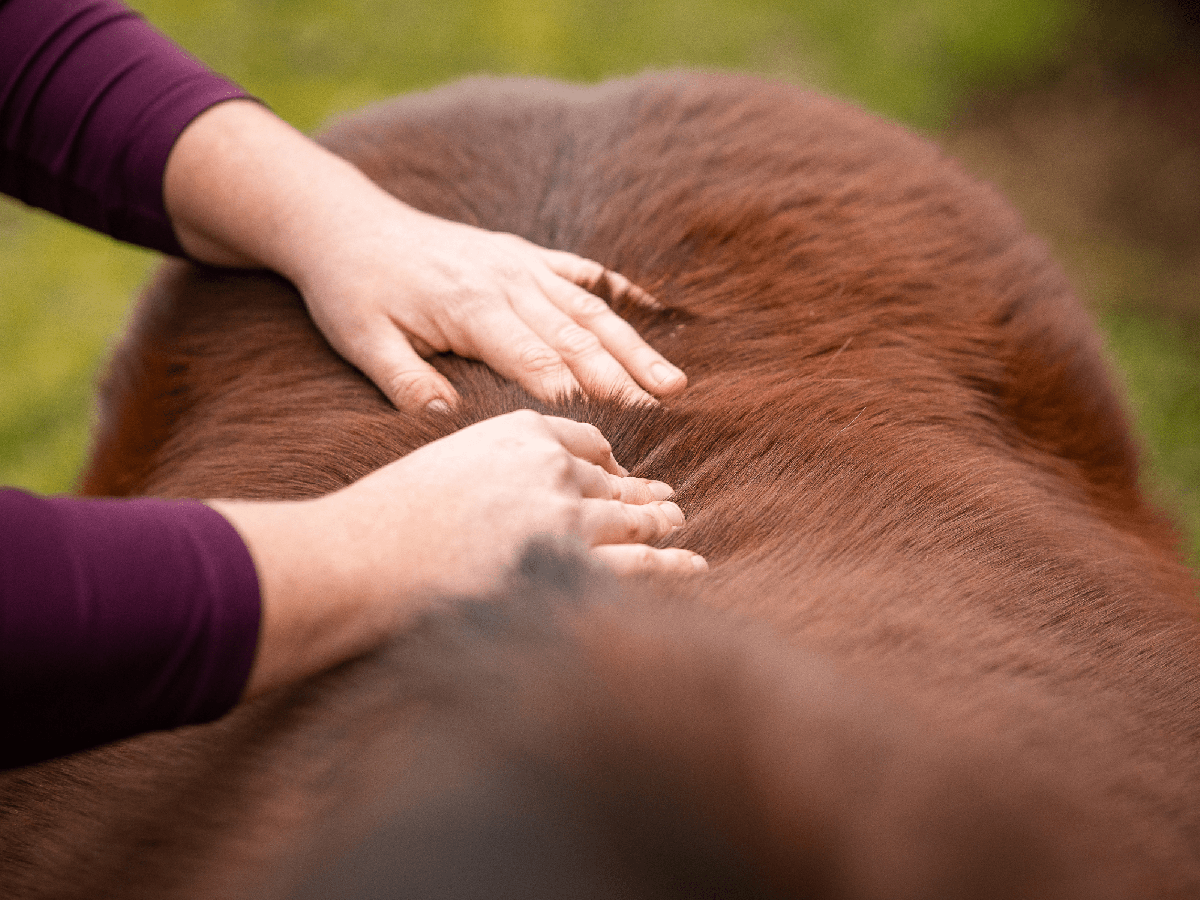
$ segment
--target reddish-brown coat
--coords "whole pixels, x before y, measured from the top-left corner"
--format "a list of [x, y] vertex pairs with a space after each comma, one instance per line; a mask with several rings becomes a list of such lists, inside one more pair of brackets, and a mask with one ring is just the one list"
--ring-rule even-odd
[[[611, 300], [691, 381], [685, 393], [654, 410], [573, 397], [552, 409], [599, 425], [631, 472], [676, 484], [689, 524], [672, 539], [709, 557], [714, 573], [693, 584], [619, 585], [554, 552], [534, 551], [506, 595], [429, 621], [377, 654], [199, 730], [148, 737], [0, 780], [0, 886], [6, 896], [263, 896], [381, 822], [356, 859], [420, 896], [520, 893], [526, 896], [1197, 897], [1200, 884], [1200, 607], [1172, 528], [1139, 491], [1137, 451], [1091, 320], [1042, 246], [999, 197], [913, 134], [821, 96], [747, 78], [673, 73], [587, 88], [532, 81], [477, 81], [380, 106], [333, 126], [324, 140], [397, 195], [423, 209], [596, 258], [657, 295], [661, 312]], [[330, 490], [470, 421], [537, 402], [473, 362], [438, 359], [466, 400], [453, 415], [402, 415], [323, 343], [289, 285], [266, 275], [220, 273], [172, 263], [145, 295], [106, 382], [86, 492], [180, 496], [301, 497]], [[554, 844], [539, 865], [477, 872], [470, 860], [508, 840], [518, 851]], [[413, 854], [379, 849], [388, 834]]]

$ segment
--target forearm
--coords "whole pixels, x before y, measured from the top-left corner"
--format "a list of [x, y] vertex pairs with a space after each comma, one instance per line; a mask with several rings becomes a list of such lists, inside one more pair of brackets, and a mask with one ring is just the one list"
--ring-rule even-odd
[[[684, 521], [679, 508], [664, 499], [672, 490], [665, 485], [622, 476], [607, 442], [594, 427], [524, 411], [484, 421], [419, 449], [330, 495], [299, 502], [210, 501], [241, 534], [258, 570], [263, 609], [258, 649], [245, 694], [249, 697], [315, 673], [374, 648], [446, 599], [478, 595], [498, 588], [528, 542], [539, 535], [608, 551], [599, 555], [620, 570], [643, 574], [654, 570], [690, 573], [703, 569], [704, 562], [687, 551], [652, 549], [638, 544], [663, 538]], [[616, 549], [634, 551], [624, 561]]]
[[367, 375], [399, 407], [454, 404], [458, 396], [449, 382], [422, 358], [446, 351], [481, 360], [545, 400], [580, 390], [599, 395], [617, 392], [631, 402], [653, 402], [650, 392], [666, 395], [682, 388], [687, 380], [588, 288], [606, 280], [609, 292], [652, 305], [655, 301], [597, 263], [566, 252], [537, 247], [518, 237], [432, 217], [392, 197], [358, 170], [251, 101], [236, 101], [214, 106], [191, 123], [172, 150], [165, 173], [165, 202], [181, 244], [191, 256], [212, 264], [268, 267], [289, 279], [300, 292], [314, 320], [332, 346]]
[[380, 583], [365, 567], [371, 551], [316, 505], [330, 502], [326, 499], [299, 503], [212, 501], [208, 503], [234, 526], [248, 547], [259, 576], [262, 609], [257, 650], [243, 696], [247, 699], [305, 678], [372, 649], [397, 631], [414, 612], [411, 592], [400, 582]]
[[184, 130], [168, 157], [164, 180], [164, 200], [181, 246], [194, 258], [214, 265], [270, 268], [293, 280], [303, 289], [307, 270], [314, 266], [314, 255], [335, 252], [329, 236], [340, 235], [371, 216], [381, 203], [396, 203], [349, 163], [314, 142], [253, 100], [224, 102], [205, 111]]

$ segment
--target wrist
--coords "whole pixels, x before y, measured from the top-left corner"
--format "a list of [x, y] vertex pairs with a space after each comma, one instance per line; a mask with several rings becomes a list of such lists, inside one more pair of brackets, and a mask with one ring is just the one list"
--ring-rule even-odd
[[245, 692], [247, 698], [301, 679], [367, 650], [381, 639], [365, 609], [369, 600], [358, 587], [354, 572], [339, 564], [349, 557], [338, 549], [338, 536], [334, 530], [313, 527], [320, 522], [313, 505], [320, 501], [272, 502], [208, 500], [208, 504], [234, 526], [249, 550], [260, 581], [261, 617], [259, 644]]
[[184, 130], [170, 153], [164, 176], [164, 201], [181, 247], [196, 260], [217, 266], [268, 267], [298, 283], [316, 255], [312, 249], [326, 236], [354, 220], [370, 190], [379, 191], [353, 165], [326, 150], [253, 100], [233, 100], [207, 109]]

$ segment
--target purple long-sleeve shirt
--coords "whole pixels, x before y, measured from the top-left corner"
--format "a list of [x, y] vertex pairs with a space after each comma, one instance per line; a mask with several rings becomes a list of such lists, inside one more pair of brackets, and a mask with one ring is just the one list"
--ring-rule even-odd
[[0, 191], [123, 240], [175, 254], [182, 255], [163, 203], [162, 180], [168, 153], [185, 126], [204, 109], [222, 100], [247, 96], [242, 89], [208, 70], [116, 0], [0, 0]]
[[[260, 621], [259, 583], [248, 550], [227, 520], [199, 502], [107, 501], [37, 497], [9, 489], [0, 496], [0, 767], [20, 765], [149, 730], [212, 720], [232, 707], [242, 692], [253, 660]], [[0, 191], [116, 237], [169, 253], [181, 253], [165, 209], [161, 187], [168, 153], [184, 127], [204, 109], [245, 92], [206, 69], [116, 0], [0, 0]]]
[[145, 731], [207, 721], [222, 715], [238, 700], [253, 660], [259, 622], [258, 586], [248, 552], [234, 528], [204, 504], [184, 501], [39, 498], [17, 490], [0, 490], [0, 717], [3, 721], [0, 765], [19, 765]]

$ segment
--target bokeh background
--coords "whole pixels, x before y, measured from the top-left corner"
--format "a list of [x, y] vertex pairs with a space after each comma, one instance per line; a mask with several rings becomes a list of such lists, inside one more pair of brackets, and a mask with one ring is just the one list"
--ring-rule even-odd
[[[1200, 565], [1200, 21], [1195, 0], [573, 0], [135, 0], [131, 5], [208, 64], [238, 81], [301, 129], [313, 130], [332, 115], [378, 99], [479, 72], [533, 74], [585, 81], [674, 66], [746, 70], [819, 88], [895, 118], [938, 140], [982, 177], [996, 182], [1055, 251], [1098, 316], [1146, 446], [1149, 488], [1183, 521], [1193, 564]], [[0, 198], [0, 482], [43, 492], [69, 491], [85, 454], [93, 383], [131, 301], [157, 261], [153, 254], [125, 246]]]

